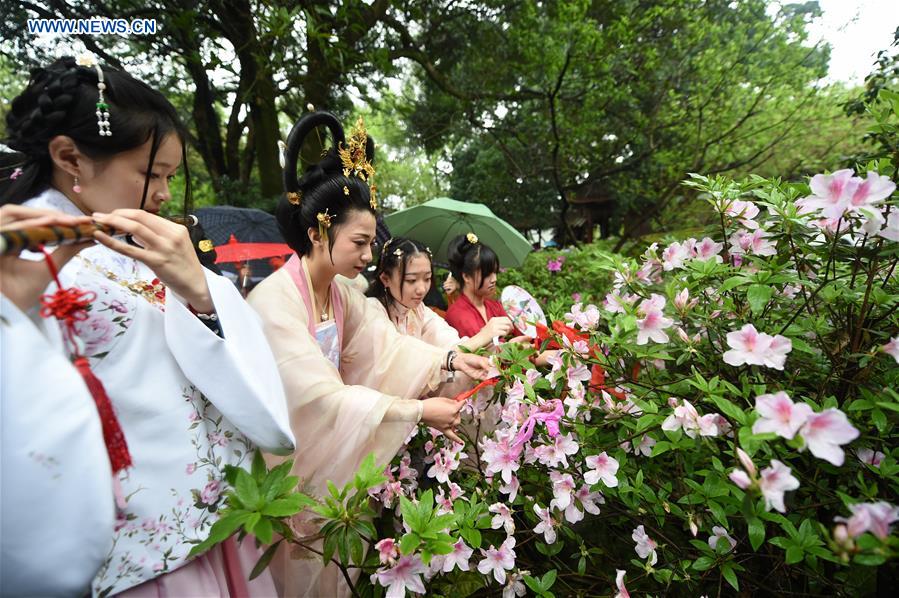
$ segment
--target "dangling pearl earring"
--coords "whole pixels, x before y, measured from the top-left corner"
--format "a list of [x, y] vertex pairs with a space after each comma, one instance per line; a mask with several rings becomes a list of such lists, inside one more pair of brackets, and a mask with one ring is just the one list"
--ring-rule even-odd
[[79, 183], [79, 179], [76, 175], [74, 178], [74, 184], [72, 188], [72, 190], [76, 193], [81, 193], [82, 189]]

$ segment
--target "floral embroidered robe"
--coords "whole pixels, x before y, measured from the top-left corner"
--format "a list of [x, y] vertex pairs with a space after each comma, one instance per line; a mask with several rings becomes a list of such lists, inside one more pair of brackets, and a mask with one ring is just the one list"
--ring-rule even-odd
[[[225, 487], [223, 465], [248, 465], [255, 446], [277, 454], [291, 453], [294, 447], [282, 387], [272, 355], [255, 315], [229, 280], [204, 270], [223, 334], [220, 338], [190, 312], [183, 298], [151, 288], [155, 275], [147, 266], [98, 244], [82, 251], [63, 268], [59, 276], [64, 286], [74, 286], [97, 294], [86, 319], [75, 328], [95, 374], [101, 380], [115, 408], [134, 463], [118, 477], [127, 505], [118, 512], [112, 546], [92, 584], [95, 596], [118, 593], [184, 565], [193, 542], [205, 539], [216, 518]], [[62, 194], [51, 188], [24, 205], [80, 215], [80, 211]]]

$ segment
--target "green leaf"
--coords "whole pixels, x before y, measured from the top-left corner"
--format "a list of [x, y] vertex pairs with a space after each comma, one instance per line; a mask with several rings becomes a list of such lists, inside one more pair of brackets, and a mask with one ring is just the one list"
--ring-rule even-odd
[[301, 511], [304, 504], [314, 504], [309, 498], [299, 494], [295, 494], [288, 497], [274, 500], [264, 505], [261, 512], [264, 515], [272, 517], [286, 517], [294, 515]]
[[556, 569], [552, 569], [543, 576], [541, 584], [543, 592], [545, 592], [551, 588], [555, 582], [557, 577], [557, 573], [558, 573]]
[[243, 469], [239, 469], [236, 476], [235, 485], [235, 492], [240, 501], [249, 509], [254, 510], [260, 508], [260, 497], [259, 488], [253, 477]]
[[478, 529], [467, 527], [460, 530], [461, 535], [470, 547], [475, 549], [480, 548], [482, 540], [481, 534]]
[[420, 544], [421, 540], [419, 536], [414, 532], [409, 532], [402, 537], [400, 544], [400, 552], [404, 555], [410, 554], [416, 550]]
[[267, 568], [283, 540], [279, 540], [267, 548], [257, 562], [249, 575], [249, 580], [255, 579], [257, 577]]
[[201, 543], [194, 546], [191, 550], [188, 556], [195, 556], [224, 541], [234, 533], [246, 522], [251, 514], [245, 511], [233, 511], [224, 516], [214, 523], [207, 538]]
[[253, 533], [253, 530], [261, 518], [260, 512], [250, 512], [244, 524], [244, 530], [248, 533]]
[[355, 530], [349, 529], [347, 532], [347, 536], [349, 541], [350, 555], [352, 562], [356, 564], [362, 564], [364, 557], [364, 549], [361, 537]]
[[323, 562], [330, 562], [337, 548], [338, 536], [336, 532], [327, 534], [326, 533], [323, 545]]
[[734, 589], [734, 590], [739, 591], [739, 584], [738, 579], [733, 567], [734, 567], [732, 562], [729, 561], [722, 564], [721, 569], [722, 574], [725, 579]]
[[712, 394], [708, 396], [716, 406], [720, 410], [726, 415], [735, 420], [742, 425], [745, 425], [746, 421], [746, 413], [736, 404], [721, 396]]
[[700, 571], [704, 571], [709, 569], [713, 566], [715, 561], [712, 557], [706, 556], [702, 556], [695, 560], [692, 565], [695, 570]]
[[257, 537], [262, 544], [271, 544], [273, 533], [271, 520], [263, 517], [256, 524], [253, 530], [253, 534]]
[[265, 462], [261, 451], [257, 449], [254, 453], [254, 456], [252, 461], [251, 472], [252, 477], [258, 480], [263, 479], [267, 470]]
[[771, 286], [758, 284], [752, 284], [747, 290], [747, 299], [753, 313], [757, 314], [764, 310], [765, 307], [773, 295], [774, 290]]
[[786, 564], [790, 565], [795, 564], [802, 561], [804, 557], [804, 550], [800, 546], [792, 545], [787, 548], [786, 553]]
[[754, 517], [748, 520], [748, 533], [751, 545], [754, 550], [758, 550], [765, 538], [765, 527], [763, 522], [757, 517]]

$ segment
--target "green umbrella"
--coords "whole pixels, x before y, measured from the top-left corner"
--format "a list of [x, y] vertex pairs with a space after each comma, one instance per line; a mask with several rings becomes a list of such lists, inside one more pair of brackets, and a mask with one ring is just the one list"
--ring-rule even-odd
[[520, 267], [528, 253], [532, 250], [531, 244], [509, 224], [498, 217], [486, 205], [459, 201], [448, 198], [436, 198], [420, 205], [405, 209], [386, 216], [385, 221], [393, 236], [415, 239], [430, 247], [436, 262], [447, 264], [447, 247], [452, 238], [472, 232], [484, 243], [495, 251], [503, 268]]

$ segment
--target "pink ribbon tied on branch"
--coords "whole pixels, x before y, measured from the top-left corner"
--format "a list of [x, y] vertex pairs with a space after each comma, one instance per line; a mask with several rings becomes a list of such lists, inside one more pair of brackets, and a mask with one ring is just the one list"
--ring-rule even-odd
[[538, 405], [532, 405], [530, 414], [516, 435], [511, 448], [516, 457], [521, 454], [524, 444], [532, 438], [537, 423], [541, 422], [545, 424], [549, 435], [553, 438], [557, 437], [560, 432], [559, 423], [564, 413], [564, 407], [562, 401], [558, 399], [554, 399]]

